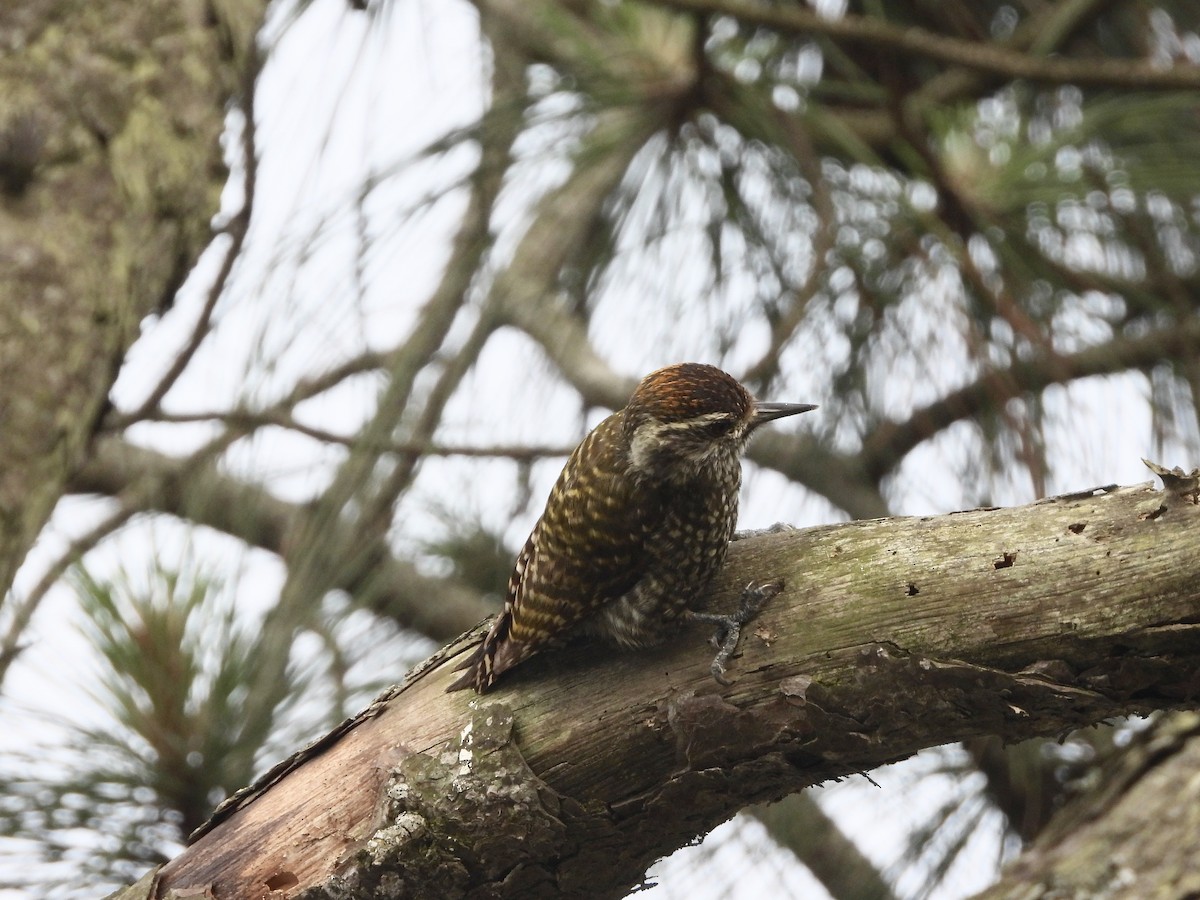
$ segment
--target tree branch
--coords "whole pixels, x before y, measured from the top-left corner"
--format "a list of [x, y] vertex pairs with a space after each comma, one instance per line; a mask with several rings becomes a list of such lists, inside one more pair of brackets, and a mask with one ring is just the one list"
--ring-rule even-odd
[[[269, 426], [287, 429], [321, 442], [348, 448], [362, 446], [362, 442], [352, 435], [338, 433], [300, 423], [284, 412], [272, 409], [260, 411], [225, 411], [215, 410], [181, 414], [157, 413], [149, 417], [149, 421], [175, 424], [198, 423], [217, 423], [226, 425], [240, 432], [250, 432]], [[504, 458], [525, 462], [550, 457], [568, 457], [574, 447], [563, 445], [494, 444], [490, 445], [443, 444], [427, 440], [393, 440], [368, 448], [378, 453], [417, 456], [487, 458]]]
[[740, 680], [723, 689], [708, 676], [709, 653], [692, 629], [658, 651], [626, 654], [593, 644], [536, 657], [483, 698], [443, 693], [453, 666], [479, 637], [471, 634], [447, 648], [361, 715], [275, 770], [220, 812], [190, 848], [163, 869], [159, 889], [209, 890], [216, 896], [252, 896], [284, 883], [309, 898], [370, 897], [383, 879], [414, 896], [623, 896], [655, 859], [711, 828], [741, 807], [907, 756], [918, 749], [987, 733], [1012, 741], [1061, 733], [1102, 719], [1191, 703], [1200, 651], [1200, 558], [1194, 551], [1200, 504], [1144, 486], [1061, 498], [1026, 507], [823, 527], [736, 542], [713, 595], [717, 606], [730, 605], [747, 579], [781, 577], [788, 587], [760, 616], [733, 670]]
[[[283, 548], [288, 572], [278, 600], [264, 620], [259, 651], [252, 661], [256, 671], [250, 677], [269, 688], [249, 695], [245, 713], [248, 720], [269, 729], [271, 714], [288, 691], [286, 674], [296, 633], [306, 626], [323, 594], [341, 582], [370, 580], [381, 562], [387, 559], [386, 540], [398, 491], [407, 480], [402, 461], [381, 470], [379, 448], [407, 421], [420, 418], [414, 402], [418, 378], [431, 364], [448, 339], [452, 325], [468, 307], [469, 289], [491, 242], [491, 220], [514, 143], [522, 126], [516, 115], [499, 118], [480, 130], [482, 146], [466, 210], [452, 242], [451, 257], [434, 291], [418, 313], [415, 324], [402, 345], [389, 354], [388, 377], [371, 418], [361, 429], [362, 443], [353, 448], [335, 472], [331, 483], [313, 503], [311, 514], [296, 520]], [[356, 506], [361, 513], [351, 520], [345, 513]], [[492, 98], [507, 109], [509, 97]], [[331, 544], [330, 534], [343, 538]]]
[[954, 422], [971, 416], [986, 408], [997, 409], [1010, 399], [1024, 393], [1040, 391], [1048, 386], [1090, 376], [1112, 374], [1161, 364], [1171, 359], [1194, 359], [1200, 347], [1200, 319], [1193, 318], [1173, 327], [1136, 337], [1118, 338], [1073, 354], [1045, 355], [1018, 363], [1007, 369], [988, 372], [969, 384], [912, 413], [905, 422], [881, 424], [864, 444], [860, 454], [861, 464], [874, 482], [880, 479], [913, 448]]
[[1035, 56], [1005, 49], [993, 43], [969, 41], [940, 35], [918, 27], [893, 25], [880, 19], [849, 14], [838, 18], [826, 17], [799, 6], [780, 6], [748, 3], [743, 0], [652, 0], [657, 5], [686, 12], [724, 15], [781, 32], [805, 35], [821, 35], [853, 45], [916, 55], [1008, 79], [1025, 79], [1036, 82], [1130, 89], [1192, 89], [1200, 87], [1200, 66], [1181, 65], [1165, 68], [1146, 61], [1104, 58], [1074, 59]]
[[1150, 897], [1187, 896], [1196, 882], [1194, 841], [1200, 804], [1200, 714], [1181, 712], [1163, 719], [1133, 739], [1127, 751], [1113, 756], [1088, 782], [1085, 795], [1077, 797], [1054, 817], [1040, 837], [993, 886], [977, 896], [977, 900], [1008, 900], [1051, 895], [1076, 897], [1123, 896]]
[[115, 431], [145, 418], [158, 408], [165, 397], [186, 369], [209, 333], [212, 315], [244, 246], [251, 222], [257, 186], [258, 153], [255, 103], [258, 78], [264, 62], [255, 33], [250, 36], [244, 53], [245, 63], [239, 98], [242, 112], [241, 157], [243, 172], [242, 186], [244, 197], [241, 207], [223, 229], [229, 240], [216, 275], [207, 292], [204, 303], [187, 342], [174, 359], [168, 369], [135, 410], [127, 415], [110, 416], [103, 426]]
[[[213, 461], [197, 467], [190, 459], [171, 457], [109, 437], [98, 442], [87, 465], [75, 474], [68, 486], [70, 492], [121, 496], [128, 509], [173, 515], [224, 532], [255, 546], [283, 556], [285, 540], [298, 521], [313, 514], [310, 506], [282, 501], [261, 487], [228, 476]], [[334, 586], [356, 596], [359, 602], [405, 627], [438, 640], [449, 640], [490, 614], [495, 608], [476, 592], [447, 580], [424, 576], [410, 563], [394, 558], [382, 543], [370, 555], [373, 565], [342, 570]], [[343, 546], [355, 540], [348, 526], [337, 526], [330, 531], [330, 546]]]
[[[138, 323], [170, 298], [211, 238], [210, 224], [225, 177], [219, 142], [227, 106], [242, 72], [228, 45], [231, 16], [253, 33], [266, 6], [258, 0], [231, 0], [209, 15], [192, 15], [190, 7], [155, 0], [82, 19], [55, 5], [30, 7], [22, 18], [5, 17], [9, 46], [0, 62], [0, 94], [6, 98], [1, 127], [23, 122], [31, 155], [18, 202], [8, 197], [0, 206], [0, 423], [0, 599], [7, 592], [16, 571], [50, 515], [71, 472], [85, 458], [125, 352], [138, 336]], [[139, 72], [138, 77], [113, 83], [117, 72]]]
[[51, 564], [35, 586], [22, 597], [14, 597], [9, 613], [8, 627], [0, 644], [0, 686], [4, 682], [8, 669], [24, 648], [21, 643], [21, 638], [45, 596], [64, 574], [87, 553], [107, 537], [122, 527], [132, 516], [132, 511], [121, 505], [85, 534], [72, 542], [68, 548]]
[[753, 808], [748, 812], [762, 823], [775, 843], [792, 851], [797, 858], [826, 889], [832, 897], [848, 900], [895, 900], [896, 896], [876, 866], [822, 809], [809, 791], [792, 795], [777, 803]]

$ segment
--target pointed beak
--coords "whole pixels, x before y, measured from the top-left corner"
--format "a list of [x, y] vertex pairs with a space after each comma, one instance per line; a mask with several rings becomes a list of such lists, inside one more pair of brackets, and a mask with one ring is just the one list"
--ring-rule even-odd
[[752, 421], [752, 427], [757, 427], [765, 423], [778, 419], [817, 409], [817, 405], [807, 404], [755, 402], [755, 411]]

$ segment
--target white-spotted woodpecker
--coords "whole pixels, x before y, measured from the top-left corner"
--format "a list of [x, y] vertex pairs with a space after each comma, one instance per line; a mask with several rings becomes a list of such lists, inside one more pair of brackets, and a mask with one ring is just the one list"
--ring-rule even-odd
[[682, 363], [654, 371], [639, 383], [626, 407], [603, 420], [571, 454], [537, 523], [516, 560], [504, 604], [481, 645], [460, 668], [468, 670], [446, 690], [473, 688], [480, 694], [490, 689], [502, 674], [535, 654], [580, 634], [600, 635], [626, 647], [642, 647], [662, 641], [683, 618], [716, 624], [721, 652], [712, 664], [713, 675], [723, 681], [724, 664], [736, 646], [741, 626], [778, 587], [749, 585], [738, 613], [728, 616], [694, 611], [690, 607], [704, 597], [735, 533], [741, 475], [740, 457], [753, 431], [766, 422], [815, 409], [813, 405], [757, 402], [732, 376], [708, 364]]

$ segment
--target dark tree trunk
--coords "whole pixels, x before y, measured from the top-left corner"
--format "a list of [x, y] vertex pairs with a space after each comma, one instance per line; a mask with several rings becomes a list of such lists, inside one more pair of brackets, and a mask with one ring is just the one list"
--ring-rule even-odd
[[227, 178], [219, 140], [230, 100], [241, 86], [246, 57], [266, 4], [249, 0], [220, 4], [230, 19], [215, 19], [204, 4], [159, 0], [135, 4], [37, 1], [4, 4], [0, 19], [5, 48], [0, 57], [0, 227], [0, 549], [0, 597], [4, 593], [79, 465], [105, 412], [109, 390], [143, 319], [164, 309], [212, 236], [210, 224]]

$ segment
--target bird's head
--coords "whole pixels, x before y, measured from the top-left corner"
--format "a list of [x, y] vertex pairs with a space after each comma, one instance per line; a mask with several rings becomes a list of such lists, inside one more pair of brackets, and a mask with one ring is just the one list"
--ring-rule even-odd
[[766, 422], [815, 409], [811, 404], [768, 403], [756, 401], [736, 379], [714, 366], [695, 363], [681, 363], [657, 370], [644, 378], [635, 390], [624, 411], [624, 428], [633, 469], [645, 476], [669, 480], [690, 478], [708, 465], [737, 460], [754, 430]]

